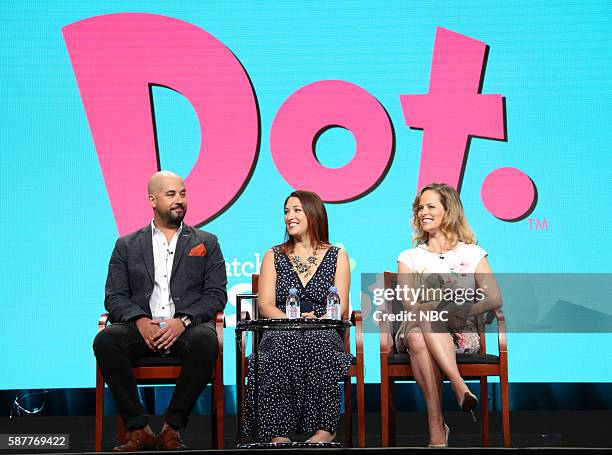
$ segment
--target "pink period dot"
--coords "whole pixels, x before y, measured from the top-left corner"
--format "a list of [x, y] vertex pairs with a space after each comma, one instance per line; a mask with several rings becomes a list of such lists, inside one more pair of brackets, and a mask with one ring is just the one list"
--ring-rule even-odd
[[494, 170], [486, 177], [481, 188], [481, 198], [484, 205], [491, 214], [500, 219], [506, 221], [515, 221], [521, 219], [532, 211], [536, 195], [536, 189], [534, 184], [530, 177], [518, 169], [510, 167], [505, 167]]

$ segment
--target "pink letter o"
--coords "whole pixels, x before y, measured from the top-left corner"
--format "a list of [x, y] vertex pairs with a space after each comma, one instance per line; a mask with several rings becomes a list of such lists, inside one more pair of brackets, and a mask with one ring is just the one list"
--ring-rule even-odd
[[[273, 122], [270, 137], [271, 153], [278, 171], [292, 187], [316, 191], [325, 202], [341, 202], [356, 199], [370, 191], [382, 180], [390, 165], [394, 151], [394, 132], [389, 116], [382, 105], [368, 92], [356, 85], [345, 81], [329, 80], [309, 84], [296, 91], [283, 103]], [[318, 163], [314, 152], [315, 140], [322, 131], [333, 126], [341, 126], [352, 132], [355, 138], [356, 150], [353, 159], [344, 166], [332, 170]]]

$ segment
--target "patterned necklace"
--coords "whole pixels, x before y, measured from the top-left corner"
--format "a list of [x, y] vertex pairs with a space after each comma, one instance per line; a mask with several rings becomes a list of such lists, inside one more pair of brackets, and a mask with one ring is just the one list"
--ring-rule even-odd
[[317, 251], [318, 253], [319, 246], [317, 245], [314, 250], [312, 255], [307, 258], [305, 264], [299, 255], [295, 255], [292, 251], [289, 256], [290, 263], [292, 268], [297, 274], [305, 279], [312, 275], [318, 264]]

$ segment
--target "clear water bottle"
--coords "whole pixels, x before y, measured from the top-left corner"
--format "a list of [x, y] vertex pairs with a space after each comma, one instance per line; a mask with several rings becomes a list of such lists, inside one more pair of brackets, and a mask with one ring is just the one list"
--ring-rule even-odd
[[294, 288], [289, 289], [289, 294], [286, 301], [286, 315], [288, 319], [295, 319], [300, 318], [301, 313], [300, 312], [300, 302], [299, 298], [297, 294], [297, 290], [298, 289]]
[[340, 298], [337, 292], [337, 288], [333, 286], [329, 288], [329, 292], [326, 299], [327, 314], [329, 319], [336, 320], [341, 320], [341, 307]]
[[[167, 326], [166, 318], [162, 317], [157, 317], [159, 318], [155, 318], [155, 320], [159, 321], [159, 326], [161, 330]], [[169, 354], [170, 353], [170, 349], [168, 348], [163, 351], [160, 353], [164, 356]]]

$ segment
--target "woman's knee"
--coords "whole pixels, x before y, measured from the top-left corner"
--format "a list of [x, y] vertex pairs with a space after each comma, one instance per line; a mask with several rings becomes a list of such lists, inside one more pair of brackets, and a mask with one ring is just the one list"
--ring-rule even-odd
[[406, 334], [405, 339], [409, 349], [410, 353], [414, 355], [428, 351], [427, 345], [424, 338], [423, 334], [419, 331], [420, 332], [413, 332]]

